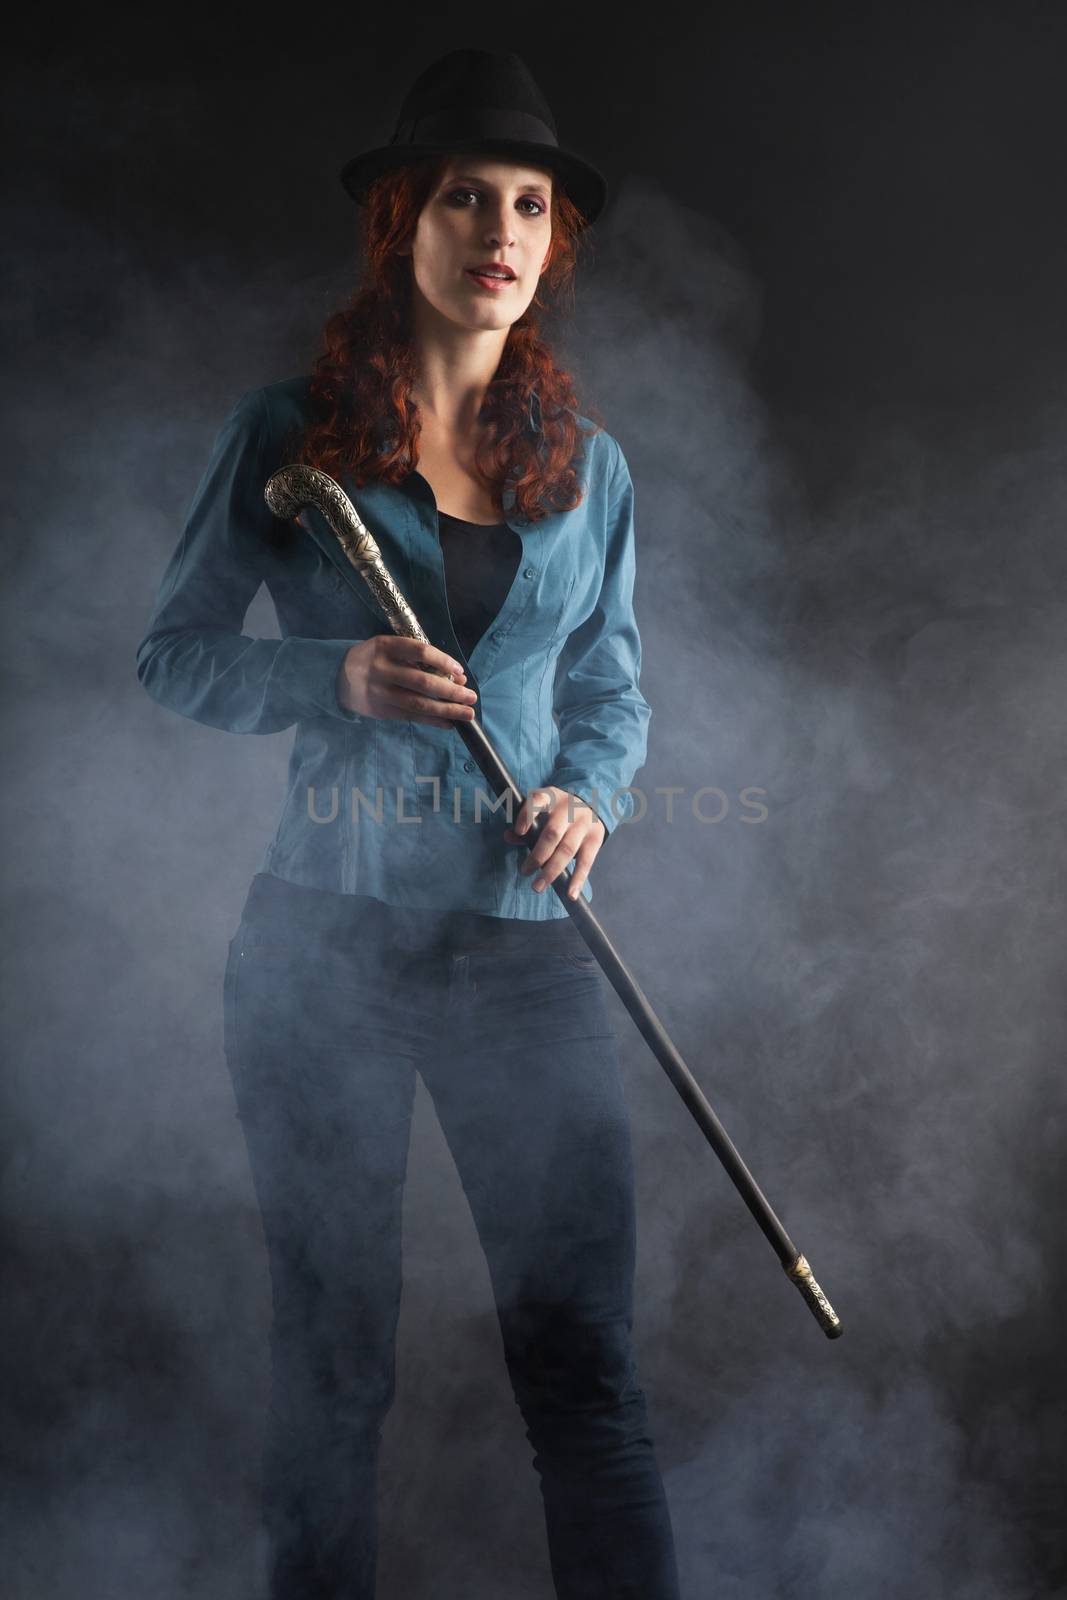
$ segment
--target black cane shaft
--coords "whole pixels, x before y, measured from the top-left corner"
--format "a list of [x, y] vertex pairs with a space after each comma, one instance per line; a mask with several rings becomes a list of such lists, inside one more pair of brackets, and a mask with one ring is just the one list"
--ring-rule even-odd
[[[582, 898], [570, 899], [566, 892], [571, 876], [571, 868], [554, 879], [552, 885], [636, 1025], [718, 1157], [746, 1205], [829, 1338], [840, 1336], [841, 1323], [813, 1277], [804, 1256], [798, 1251], [631, 972], [627, 968], [593, 912]], [[524, 798], [477, 721], [456, 724], [456, 729], [498, 797], [510, 789], [514, 800]], [[537, 821], [523, 841], [532, 849], [539, 838], [545, 821]]]
[[[552, 886], [585, 939], [622, 1002], [721, 1161], [749, 1209], [784, 1265], [792, 1265], [800, 1254], [753, 1177], [705, 1095], [660, 1022], [632, 973], [628, 970], [594, 913], [583, 899], [570, 900], [566, 892], [571, 876], [570, 868], [554, 880]], [[490, 783], [513, 787], [513, 797], [521, 802], [522, 796], [478, 723], [457, 723], [457, 731]], [[523, 842], [532, 849], [539, 839], [543, 822], [534, 825]], [[503, 790], [497, 786], [493, 792], [498, 797]]]

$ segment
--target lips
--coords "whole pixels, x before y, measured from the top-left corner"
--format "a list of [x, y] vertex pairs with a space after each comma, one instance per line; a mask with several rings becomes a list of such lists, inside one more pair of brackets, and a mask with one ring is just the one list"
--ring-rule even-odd
[[476, 282], [496, 288], [515, 282], [514, 278], [504, 276], [482, 273], [475, 269], [466, 269], [467, 275], [471, 276]]

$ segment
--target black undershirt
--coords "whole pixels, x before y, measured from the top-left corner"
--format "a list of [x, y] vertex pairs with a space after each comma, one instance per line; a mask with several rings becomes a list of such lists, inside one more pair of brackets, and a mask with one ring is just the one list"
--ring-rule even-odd
[[469, 522], [439, 511], [440, 541], [444, 559], [448, 605], [457, 639], [467, 659], [498, 613], [511, 587], [522, 553], [521, 538], [505, 523], [488, 525]]

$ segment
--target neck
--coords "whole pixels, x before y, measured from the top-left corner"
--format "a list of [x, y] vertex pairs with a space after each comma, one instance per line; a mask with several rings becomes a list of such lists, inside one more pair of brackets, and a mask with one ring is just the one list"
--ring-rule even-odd
[[474, 431], [489, 384], [497, 372], [510, 329], [466, 330], [416, 312], [413, 342], [418, 376], [412, 388], [412, 398], [425, 419], [444, 431], [462, 434]]

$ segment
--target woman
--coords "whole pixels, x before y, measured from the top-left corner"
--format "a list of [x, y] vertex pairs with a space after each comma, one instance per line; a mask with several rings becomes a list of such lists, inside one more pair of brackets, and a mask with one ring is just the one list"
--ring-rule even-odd
[[[246, 393], [223, 427], [137, 656], [140, 681], [164, 705], [229, 732], [270, 733], [297, 724], [287, 801], [231, 942], [225, 984], [226, 1050], [268, 1243], [272, 1283], [272, 1389], [263, 1465], [272, 1600], [375, 1594], [377, 1448], [394, 1391], [394, 1344], [401, 1289], [400, 1216], [416, 1070], [432, 1095], [487, 1256], [510, 1377], [540, 1476], [553, 1577], [560, 1600], [675, 1600], [678, 1590], [671, 1525], [631, 1350], [635, 1235], [631, 1147], [615, 1047], [597, 966], [550, 884], [569, 871], [568, 894], [589, 893], [588, 873], [606, 836], [633, 808], [626, 787], [644, 759], [649, 708], [639, 690], [640, 644], [633, 612], [633, 487], [617, 441], [578, 413], [570, 384], [539, 337], [530, 305], [571, 279], [575, 241], [605, 203], [601, 175], [557, 144], [551, 113], [522, 61], [512, 54], [461, 50], [427, 68], [408, 94], [391, 144], [348, 163], [342, 179], [364, 209], [368, 283], [329, 324], [315, 375]], [[329, 531], [312, 511], [297, 526], [274, 523], [262, 499], [270, 472], [299, 456], [343, 481], [431, 641], [394, 636]], [[491, 736], [526, 798], [507, 829], [453, 730], [484, 711]], [[251, 640], [239, 631], [261, 581], [277, 607], [282, 638]], [[550, 819], [531, 852], [520, 842], [540, 810]]]

